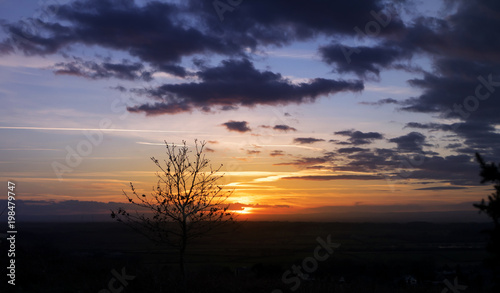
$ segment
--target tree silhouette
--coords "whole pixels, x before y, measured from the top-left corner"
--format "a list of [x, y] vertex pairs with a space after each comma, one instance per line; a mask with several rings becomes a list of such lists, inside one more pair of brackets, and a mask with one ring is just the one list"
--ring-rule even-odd
[[494, 183], [494, 187], [497, 192], [487, 197], [489, 201], [487, 205], [483, 198], [480, 204], [474, 204], [474, 206], [484, 212], [493, 219], [496, 228], [500, 225], [500, 171], [498, 167], [493, 163], [487, 164], [477, 152], [476, 157], [481, 166], [481, 170], [480, 175], [483, 178], [480, 183], [485, 183], [490, 182]]
[[[492, 253], [492, 258], [486, 262], [492, 267], [495, 274], [498, 274], [500, 270], [500, 167], [495, 165], [495, 163], [491, 163], [487, 164], [477, 152], [476, 156], [481, 168], [480, 175], [482, 178], [481, 183], [492, 182], [496, 191], [488, 196], [488, 202], [487, 204], [483, 198], [479, 204], [474, 204], [474, 207], [478, 208], [482, 212], [486, 213], [490, 217], [491, 217], [494, 223], [493, 229], [485, 231], [490, 237], [487, 247], [488, 252]], [[494, 290], [500, 289], [500, 284], [499, 280], [496, 280], [496, 287]]]
[[193, 238], [200, 237], [227, 223], [234, 222], [233, 213], [228, 211], [229, 205], [224, 204], [225, 200], [231, 195], [233, 191], [226, 191], [217, 182], [224, 176], [218, 174], [222, 164], [217, 169], [213, 169], [203, 153], [206, 142], [199, 142], [195, 139], [195, 149], [194, 158], [190, 158], [189, 148], [184, 140], [182, 146], [170, 145], [165, 141], [167, 157], [162, 165], [155, 157], [150, 158], [160, 170], [156, 173], [158, 180], [150, 195], [138, 194], [133, 184], [130, 183], [132, 193], [130, 197], [125, 191], [123, 192], [129, 202], [147, 210], [147, 213], [140, 214], [139, 212], [131, 213], [122, 208], [112, 212], [111, 217], [125, 223], [157, 243], [176, 248], [179, 253], [179, 264], [182, 277], [185, 281], [185, 258], [186, 248]]

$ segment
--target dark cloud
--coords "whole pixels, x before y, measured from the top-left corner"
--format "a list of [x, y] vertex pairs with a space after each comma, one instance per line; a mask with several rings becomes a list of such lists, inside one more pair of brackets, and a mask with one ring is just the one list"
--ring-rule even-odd
[[500, 158], [500, 135], [492, 125], [484, 122], [478, 122], [470, 121], [468, 122], [450, 124], [430, 123], [418, 123], [412, 122], [406, 124], [405, 128], [411, 128], [424, 129], [432, 131], [446, 131], [454, 133], [452, 141], [463, 141], [460, 143], [453, 143], [446, 146], [445, 148], [451, 149], [459, 153], [473, 155], [477, 152], [486, 155], [493, 156], [493, 158]]
[[[498, 96], [500, 81], [500, 32], [494, 28], [500, 26], [500, 6], [497, 1], [486, 0], [476, 1], [455, 1], [456, 8], [452, 14], [442, 19], [435, 19], [422, 17], [416, 20], [414, 25], [408, 28], [404, 37], [399, 40], [400, 45], [408, 50], [417, 50], [422, 54], [428, 55], [432, 61], [432, 71], [424, 73], [421, 78], [413, 78], [408, 82], [412, 86], [421, 89], [422, 94], [415, 97], [408, 98], [401, 109], [407, 111], [433, 114], [443, 118], [459, 119], [462, 123], [454, 124], [451, 130], [464, 139], [469, 151], [476, 148], [488, 151], [490, 155], [500, 158], [498, 151], [488, 150], [487, 143], [494, 148], [498, 147], [496, 134], [486, 129], [500, 124], [500, 100]], [[467, 130], [468, 125], [473, 128], [481, 125], [482, 138], [476, 133]]]
[[494, 158], [500, 158], [500, 135], [497, 131], [494, 126], [484, 122], [478, 122], [470, 121], [468, 122], [450, 124], [430, 123], [418, 123], [412, 122], [407, 124], [404, 128], [413, 128], [424, 129], [432, 131], [446, 131], [455, 133], [452, 135], [446, 136], [441, 138], [441, 142], [448, 138], [452, 138], [451, 141], [460, 141], [460, 143], [457, 142], [446, 145], [445, 148], [450, 149], [463, 154], [473, 155], [477, 152], [482, 154], [491, 156]]
[[258, 105], [281, 105], [285, 104], [311, 102], [320, 96], [325, 96], [345, 91], [362, 91], [363, 83], [359, 81], [338, 81], [319, 78], [313, 79], [306, 83], [295, 84], [283, 77], [278, 73], [257, 70], [248, 59], [241, 60], [226, 60], [216, 67], [206, 68], [196, 73], [202, 82], [197, 82], [174, 84], [166, 84], [154, 89], [148, 90], [148, 95], [154, 99], [162, 101], [151, 104], [145, 104], [127, 108], [132, 112], [144, 112], [151, 115], [160, 114], [170, 114], [204, 107], [219, 106], [243, 106], [250, 107]]
[[[83, 0], [52, 6], [57, 13], [49, 20], [33, 19], [32, 30], [27, 29], [25, 23], [1, 23], [8, 35], [0, 45], [0, 52], [10, 53], [17, 49], [28, 55], [66, 54], [77, 46], [102, 48], [114, 53], [118, 50], [129, 55], [134, 61], [128, 64], [88, 61], [69, 61], [57, 64], [56, 74], [71, 74], [93, 79], [112, 77], [131, 80], [139, 79], [150, 80], [152, 72], [164, 72], [184, 78], [193, 75], [180, 64], [184, 57], [193, 58], [193, 62], [200, 70], [196, 74], [202, 82], [168, 84], [145, 91], [154, 101], [128, 108], [132, 112], [144, 112], [149, 115], [168, 114], [190, 111], [196, 108], [209, 113], [212, 106], [220, 106], [221, 111], [235, 109], [239, 106], [280, 105], [315, 101], [319, 97], [345, 91], [360, 92], [364, 84], [360, 81], [333, 80], [317, 78], [301, 84], [295, 84], [275, 72], [256, 70], [248, 60], [248, 50], [253, 51], [271, 45], [284, 45], [295, 41], [314, 38], [321, 34], [325, 36], [359, 36], [359, 29], [366, 31], [365, 25], [374, 23], [382, 28], [378, 35], [386, 37], [398, 35], [405, 32], [407, 28], [397, 15], [396, 6], [381, 0], [363, 0], [357, 3], [320, 1], [309, 2], [305, 10], [303, 2], [281, 0], [274, 2], [258, 0], [240, 5], [222, 22], [212, 2], [188, 1], [184, 3], [151, 1], [142, 5], [130, 0]], [[389, 63], [388, 56], [400, 51], [396, 46], [392, 49], [380, 48], [364, 48], [364, 53], [349, 67], [340, 67], [340, 71], [360, 71], [356, 69], [365, 66], [368, 71], [375, 72]], [[228, 58], [238, 58], [242, 61], [229, 60], [216, 67], [209, 67], [201, 58], [215, 54]], [[145, 63], [149, 65], [150, 71], [144, 71]], [[370, 68], [369, 61], [376, 65]], [[328, 47], [324, 47], [326, 57]]]
[[270, 154], [270, 156], [274, 157], [279, 156], [283, 156], [285, 155], [284, 151], [280, 150], [273, 150]]
[[293, 142], [295, 143], [304, 144], [310, 144], [322, 141], [326, 141], [324, 139], [320, 139], [311, 137], [304, 137], [302, 138], [294, 138]]
[[497, 13], [500, 9], [497, 1], [491, 0], [465, 1], [456, 1], [457, 7], [455, 12], [445, 18], [441, 19], [430, 17], [420, 17], [414, 20], [415, 24], [408, 29], [401, 41], [403, 46], [406, 48], [414, 47], [424, 52], [436, 55], [462, 59], [468, 61], [475, 61], [479, 64], [489, 61], [498, 62], [500, 55], [499, 51], [500, 47], [500, 31], [487, 29], [499, 26], [500, 20]]
[[401, 102], [392, 98], [385, 98], [387, 99], [382, 99], [376, 102], [361, 102], [359, 103], [363, 105], [380, 106], [388, 104], [401, 104]]
[[406, 124], [404, 128], [409, 128], [424, 129], [432, 131], [449, 131], [455, 128], [451, 125], [436, 123], [424, 123], [410, 122]]
[[[53, 9], [58, 12], [50, 22], [34, 18], [33, 26], [36, 30], [26, 29], [26, 25], [21, 22], [3, 25], [10, 36], [1, 43], [1, 52], [11, 52], [16, 48], [28, 55], [43, 55], [63, 52], [78, 44], [89, 46], [96, 46], [112, 50], [124, 51], [152, 65], [158, 70], [184, 77], [188, 72], [178, 64], [183, 57], [214, 53], [229, 56], [245, 56], [248, 48], [254, 50], [261, 46], [288, 44], [296, 40], [305, 40], [316, 36], [320, 33], [326, 35], [358, 35], [354, 27], [374, 21], [384, 22], [383, 35], [389, 35], [402, 30], [405, 26], [391, 7], [385, 6], [382, 0], [363, 0], [359, 3], [336, 3], [325, 1], [313, 1], [305, 11], [303, 2], [282, 0], [273, 2], [258, 0], [239, 6], [223, 23], [212, 2], [208, 1], [188, 1], [182, 4], [151, 1], [141, 6], [130, 0], [84, 0], [62, 5], [54, 5]], [[25, 42], [15, 41], [29, 34], [29, 40]]]
[[275, 130], [287, 132], [290, 131], [297, 131], [297, 129], [293, 127], [287, 125], [281, 124], [280, 125], [276, 125], [272, 128]]
[[[342, 164], [338, 164], [334, 169], [340, 171], [367, 172], [379, 171], [383, 171], [390, 172], [395, 170], [399, 165], [398, 154], [395, 150], [387, 149], [375, 149], [369, 151], [357, 152], [347, 155], [346, 160]], [[341, 153], [344, 158], [346, 155]]]
[[474, 160], [474, 153], [446, 156], [432, 155], [428, 155], [429, 152], [421, 152], [420, 146], [423, 141], [417, 139], [416, 143], [411, 139], [414, 135], [410, 134], [399, 137], [400, 148], [386, 149], [375, 148], [358, 152], [354, 152], [350, 154], [335, 152], [329, 156], [335, 166], [328, 169], [335, 171], [344, 171], [357, 172], [361, 174], [371, 175], [376, 172], [385, 178], [393, 182], [410, 179], [419, 180], [431, 180], [430, 183], [445, 183], [451, 186], [479, 185], [478, 165]]
[[221, 107], [220, 110], [224, 111], [228, 111], [237, 110], [238, 108], [237, 106], [233, 105], [225, 105]]
[[354, 27], [360, 27], [363, 31], [367, 23], [379, 19], [384, 24], [384, 28], [380, 31], [380, 35], [391, 35], [399, 32], [405, 27], [393, 8], [389, 6], [384, 6], [385, 2], [378, 0], [361, 0], [356, 2], [342, 1], [311, 1], [305, 6], [303, 2], [298, 0], [281, 0], [271, 1], [261, 0], [249, 1], [222, 15], [217, 15], [212, 1], [202, 1], [190, 0], [190, 8], [195, 14], [202, 14], [207, 27], [222, 34], [226, 37], [234, 39], [236, 43], [252, 48], [256, 48], [257, 44], [274, 45], [282, 45], [298, 40], [305, 40], [321, 34], [329, 36], [336, 35], [354, 36], [358, 34]]
[[355, 147], [350, 147], [348, 148], [341, 148], [337, 150], [338, 153], [343, 154], [349, 154], [358, 152], [367, 151], [370, 149]]
[[[382, 69], [396, 69], [423, 75], [408, 81], [410, 86], [420, 89], [422, 94], [399, 101], [391, 98], [381, 100], [377, 102], [363, 102], [362, 104], [376, 105], [393, 104], [401, 106], [400, 110], [433, 114], [443, 118], [459, 119], [466, 124], [481, 124], [485, 127], [500, 124], [498, 91], [500, 84], [500, 31], [492, 29], [500, 26], [500, 6], [496, 0], [480, 0], [476, 1], [454, 1], [454, 8], [447, 11], [449, 15], [442, 17], [417, 16], [412, 23], [390, 37], [381, 35], [376, 46], [344, 47], [335, 43], [320, 48], [320, 54], [325, 62], [334, 66], [334, 72], [351, 72], [364, 77], [368, 74], [377, 76]], [[485, 132], [481, 144], [477, 135], [456, 128], [457, 124], [451, 125], [409, 123], [407, 127], [431, 130], [453, 131], [465, 139], [469, 149], [479, 148], [484, 150], [486, 142], [496, 146], [496, 134], [490, 131]], [[410, 60], [415, 55], [430, 57], [432, 70], [425, 71], [409, 63], [405, 64], [399, 61], [406, 59]], [[345, 51], [349, 52], [350, 60], [346, 59]], [[491, 150], [491, 154], [499, 154]]]
[[[223, 13], [217, 12], [212, 1], [186, 1], [181, 4], [151, 1], [141, 6], [130, 0], [83, 0], [61, 5], [52, 5], [52, 10], [57, 11], [49, 21], [35, 18], [29, 26], [21, 22], [3, 25], [10, 36], [0, 44], [0, 52], [9, 53], [16, 48], [28, 55], [41, 55], [52, 54], [69, 50], [75, 45], [96, 46], [112, 50], [123, 51], [155, 66], [155, 69], [183, 77], [187, 74], [185, 69], [178, 64], [184, 56], [193, 56], [203, 54], [217, 54], [229, 56], [247, 56], [247, 49], [255, 50], [263, 46], [288, 44], [298, 40], [308, 40], [321, 34], [327, 36], [359, 36], [359, 32], [355, 29], [366, 30], [365, 25], [373, 23], [384, 28], [378, 33], [382, 36], [390, 36], [404, 31], [405, 26], [399, 17], [394, 5], [388, 5], [384, 0], [361, 0], [355, 3], [345, 2], [315, 1], [308, 3], [305, 10], [303, 2], [296, 0], [281, 0], [273, 1], [257, 0], [246, 3]], [[17, 41], [20, 39], [29, 39], [24, 42]]]
[[379, 140], [384, 138], [384, 137], [381, 133], [375, 132], [367, 132], [365, 133], [360, 131], [350, 130], [346, 130], [342, 131], [334, 132], [335, 135], [347, 136], [348, 137], [348, 142], [343, 142], [331, 141], [338, 144], [351, 145], [361, 145], [370, 144], [375, 140]]
[[[152, 104], [145, 104], [138, 106], [131, 107], [127, 107], [128, 112], [144, 112], [148, 115], [153, 115], [174, 114], [192, 111], [192, 109], [189, 105], [182, 103], [178, 102], [168, 103], [168, 104], [161, 102], [157, 102]], [[200, 110], [209, 110], [211, 109], [203, 108]]]
[[155, 66], [160, 70], [182, 76], [186, 72], [174, 64], [181, 62], [181, 57], [210, 52], [222, 54], [232, 54], [243, 50], [238, 44], [216, 36], [204, 33], [201, 29], [186, 25], [187, 14], [183, 13], [183, 8], [173, 3], [153, 1], [141, 6], [130, 0], [88, 0], [74, 2], [62, 5], [53, 5], [56, 12], [53, 22], [48, 22], [36, 19], [31, 26], [37, 28], [25, 42], [17, 41], [29, 32], [21, 22], [5, 25], [10, 37], [3, 41], [4, 46], [10, 46], [15, 47], [28, 55], [44, 55], [62, 52], [77, 44], [100, 47], [113, 50], [123, 51]]
[[[481, 100], [475, 96], [475, 89], [481, 89], [478, 91], [480, 98], [484, 95], [491, 94], [481, 82], [484, 78], [486, 85], [490, 75], [492, 83], [500, 82], [500, 73], [494, 76], [486, 72], [484, 76], [472, 74], [471, 72], [464, 72], [463, 75], [451, 76], [427, 73], [422, 79], [413, 79], [409, 81], [410, 85], [421, 88], [424, 93], [419, 97], [408, 99], [406, 102], [407, 106], [400, 108], [405, 111], [428, 113], [438, 114], [444, 118], [450, 118], [459, 119], [465, 121], [487, 121], [493, 123], [500, 123], [500, 119], [497, 114], [496, 110], [500, 105], [499, 99], [490, 98]], [[496, 90], [493, 86], [491, 90]]]
[[464, 141], [464, 145], [468, 147], [467, 149], [463, 149], [462, 151], [466, 150], [466, 153], [472, 156], [476, 151], [483, 155], [489, 157], [493, 160], [500, 160], [500, 133], [490, 124], [486, 122], [465, 122], [453, 125], [455, 133]]
[[293, 127], [286, 125], [282, 124], [280, 125], [276, 125], [273, 127], [272, 127], [269, 125], [260, 125], [261, 128], [265, 128], [268, 129], [273, 128], [271, 129], [284, 132], [293, 131], [297, 131], [297, 129]]
[[422, 157], [421, 164], [413, 166], [413, 170], [405, 175], [409, 178], [416, 179], [427, 179], [438, 180], [455, 185], [479, 185], [479, 179], [478, 164], [474, 161], [474, 157], [471, 155], [456, 155], [444, 157], [438, 156], [427, 157], [429, 156]]
[[291, 162], [277, 163], [272, 165], [279, 166], [291, 166], [304, 167], [309, 166], [316, 165], [328, 162], [330, 158], [329, 156], [325, 156], [321, 157], [306, 157], [297, 159]]
[[234, 131], [243, 133], [246, 132], [251, 131], [251, 130], [248, 126], [248, 122], [244, 121], [234, 121], [232, 120], [222, 124], [223, 125], [230, 131]]
[[[332, 163], [328, 166], [321, 166], [321, 160], [309, 166], [313, 168], [336, 172], [356, 172], [356, 175], [378, 176], [393, 182], [404, 181], [408, 179], [421, 180], [428, 180], [429, 183], [444, 184], [448, 186], [457, 187], [479, 185], [478, 166], [474, 159], [474, 152], [464, 149], [462, 144], [457, 143], [451, 146], [453, 150], [459, 153], [458, 155], [443, 156], [431, 151], [423, 151], [423, 146], [432, 147], [427, 141], [427, 137], [418, 132], [411, 132], [404, 135], [387, 140], [397, 145], [392, 148], [370, 148], [350, 147], [340, 148], [326, 155], [325, 159]], [[447, 124], [429, 123], [425, 124], [415, 123], [408, 126], [430, 130], [447, 130], [451, 127], [463, 138], [468, 145], [475, 145], [474, 151], [481, 150], [487, 153], [493, 153], [492, 144], [496, 142], [500, 143], [500, 134], [494, 133], [492, 128], [483, 124], [445, 125]], [[379, 133], [365, 133], [354, 135], [356, 130], [338, 131], [334, 134], [347, 136], [354, 139], [383, 138], [385, 134]], [[315, 180], [327, 179], [331, 176], [334, 181], [336, 174], [325, 174], [326, 178], [315, 178]], [[481, 139], [484, 136], [488, 136], [486, 140]], [[483, 144], [487, 140], [490, 144]], [[350, 141], [344, 144], [352, 144]], [[300, 164], [298, 159], [295, 163]]]
[[[55, 74], [73, 75], [93, 79], [114, 78], [128, 80], [137, 80], [152, 81], [152, 72], [144, 70], [144, 66], [140, 63], [131, 63], [126, 60], [122, 63], [114, 63], [104, 62], [100, 64], [93, 61], [84, 61], [79, 58], [74, 58], [74, 60], [70, 62], [66, 62], [56, 63], [53, 70]], [[122, 91], [121, 87], [119, 90]]]
[[247, 150], [247, 154], [250, 155], [256, 155], [262, 152], [258, 150]]
[[331, 65], [335, 65], [334, 70], [340, 73], [352, 72], [362, 77], [366, 77], [370, 74], [374, 75], [378, 77], [382, 69], [389, 68], [394, 61], [411, 57], [411, 52], [409, 52], [397, 47], [368, 47], [364, 46], [352, 47], [335, 44], [320, 47], [319, 52], [324, 62]]
[[425, 144], [426, 137], [422, 134], [418, 132], [411, 132], [411, 133], [398, 137], [390, 139], [387, 141], [398, 144], [397, 145], [397, 149], [402, 152], [422, 152], [422, 147], [427, 144]]
[[464, 155], [443, 157], [437, 156], [423, 156], [416, 158], [413, 156], [390, 156], [386, 157], [378, 155], [374, 152], [366, 152], [353, 155], [348, 157], [348, 162], [333, 168], [337, 171], [366, 172], [377, 172], [385, 174], [383, 177], [391, 182], [406, 181], [407, 179], [420, 180], [432, 180], [433, 183], [449, 184], [453, 186], [474, 185], [479, 185], [477, 165], [471, 161], [472, 156]]

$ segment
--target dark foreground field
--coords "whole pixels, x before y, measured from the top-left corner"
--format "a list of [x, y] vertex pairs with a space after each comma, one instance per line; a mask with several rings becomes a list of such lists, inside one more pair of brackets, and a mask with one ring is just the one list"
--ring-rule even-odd
[[[190, 292], [270, 292], [352, 292], [488, 292], [492, 277], [482, 262], [487, 255], [484, 249], [487, 238], [480, 230], [488, 228], [488, 224], [446, 224], [414, 223], [402, 224], [340, 223], [244, 222], [236, 230], [202, 239], [189, 248], [186, 288]], [[149, 243], [147, 239], [119, 223], [19, 223], [16, 245], [16, 281], [15, 292], [101, 292], [180, 292], [184, 286], [180, 283], [175, 252]], [[0, 292], [6, 292], [5, 253], [8, 249], [5, 240], [2, 244], [2, 282]], [[340, 243], [326, 248], [324, 242]]]

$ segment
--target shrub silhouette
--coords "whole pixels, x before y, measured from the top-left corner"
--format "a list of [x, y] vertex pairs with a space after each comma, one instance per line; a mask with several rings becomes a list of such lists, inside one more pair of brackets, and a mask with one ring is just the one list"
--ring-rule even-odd
[[[478, 208], [482, 212], [486, 213], [493, 221], [494, 225], [492, 229], [485, 231], [490, 237], [487, 247], [487, 251], [491, 253], [492, 257], [487, 260], [487, 265], [491, 267], [496, 276], [500, 275], [500, 168], [494, 163], [486, 163], [480, 155], [476, 152], [476, 156], [481, 168], [480, 175], [482, 178], [481, 183], [488, 183], [490, 182], [494, 184], [495, 192], [488, 196], [488, 203], [483, 198], [479, 204], [474, 204], [474, 207]], [[500, 292], [500, 280], [495, 279], [496, 284], [493, 292]]]

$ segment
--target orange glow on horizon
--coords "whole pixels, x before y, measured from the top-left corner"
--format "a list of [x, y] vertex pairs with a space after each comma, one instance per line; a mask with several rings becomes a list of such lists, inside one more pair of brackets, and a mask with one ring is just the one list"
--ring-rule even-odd
[[243, 207], [242, 210], [238, 210], [234, 211], [235, 213], [240, 214], [252, 214], [253, 212], [252, 213], [253, 208], [249, 207]]

